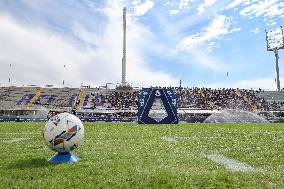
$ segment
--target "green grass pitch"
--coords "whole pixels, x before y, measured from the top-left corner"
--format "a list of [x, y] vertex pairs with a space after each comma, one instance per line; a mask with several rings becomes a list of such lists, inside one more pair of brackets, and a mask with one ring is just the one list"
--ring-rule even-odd
[[[42, 134], [44, 123], [0, 123], [0, 188], [113, 188], [284, 188], [284, 124], [189, 124], [167, 125], [138, 125], [134, 123], [85, 123], [85, 142], [73, 152], [80, 157], [81, 161], [74, 163], [55, 164], [47, 162], [48, 158], [55, 154], [44, 143]], [[213, 154], [250, 165], [253, 171], [238, 171], [230, 169], [224, 164], [213, 161], [208, 157]], [[10, 141], [16, 138], [31, 138], [28, 140]]]

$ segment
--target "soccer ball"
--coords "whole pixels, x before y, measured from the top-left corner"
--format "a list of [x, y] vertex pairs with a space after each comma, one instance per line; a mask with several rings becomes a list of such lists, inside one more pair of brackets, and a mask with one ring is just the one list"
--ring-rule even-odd
[[57, 115], [56, 115], [49, 119], [49, 120], [46, 124], [44, 130], [44, 134], [43, 132], [45, 142], [50, 149], [57, 152], [61, 153], [65, 152], [69, 152], [75, 149], [83, 142], [84, 138], [84, 127], [80, 119], [74, 115], [73, 114], [65, 113], [61, 113]]

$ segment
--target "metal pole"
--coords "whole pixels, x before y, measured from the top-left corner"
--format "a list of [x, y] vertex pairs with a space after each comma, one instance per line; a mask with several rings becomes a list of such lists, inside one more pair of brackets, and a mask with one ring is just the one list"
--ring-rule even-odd
[[63, 82], [62, 83], [64, 88], [65, 82], [65, 74], [66, 70], [65, 72], [66, 65], [64, 63], [63, 69], [64, 67], [63, 72]]
[[277, 84], [277, 90], [280, 91], [280, 86], [279, 71], [279, 67], [278, 63], [279, 59], [278, 50], [274, 50], [276, 62], [276, 70], [277, 76], [276, 80]]
[[8, 81], [9, 81], [9, 87], [11, 85], [11, 81], [12, 73], [12, 64], [10, 64], [9, 66], [10, 70], [9, 68], [10, 73]]
[[123, 12], [123, 51], [122, 66], [122, 86], [125, 86], [126, 82], [126, 11], [127, 11], [126, 7], [124, 7]]

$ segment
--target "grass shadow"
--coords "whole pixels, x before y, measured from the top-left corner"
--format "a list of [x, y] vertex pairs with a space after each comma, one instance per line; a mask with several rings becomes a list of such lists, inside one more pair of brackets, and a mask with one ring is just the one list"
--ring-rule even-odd
[[12, 163], [8, 166], [8, 168], [19, 169], [38, 168], [43, 167], [53, 167], [59, 164], [57, 163], [52, 163], [47, 161], [47, 159], [43, 158], [33, 158], [35, 159], [24, 160], [20, 160], [16, 162]]

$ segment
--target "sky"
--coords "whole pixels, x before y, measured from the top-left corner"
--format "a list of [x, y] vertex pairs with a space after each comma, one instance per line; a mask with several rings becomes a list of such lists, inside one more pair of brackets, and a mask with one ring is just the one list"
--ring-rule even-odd
[[[134, 0], [59, 0], [0, 0], [0, 86], [14, 85], [18, 86], [27, 85], [52, 85], [60, 87], [78, 87], [83, 84], [95, 87], [108, 84], [110, 86], [121, 82], [122, 41], [123, 37], [122, 22], [123, 7], [127, 7], [127, 62], [126, 79], [128, 83], [135, 87], [164, 86], [178, 86], [181, 79], [182, 86], [189, 87], [237, 88], [276, 90], [275, 76], [276, 77], [274, 52], [267, 51], [266, 31], [274, 30], [284, 25], [284, 0]], [[284, 86], [284, 48], [279, 53], [279, 62], [281, 86]]]

